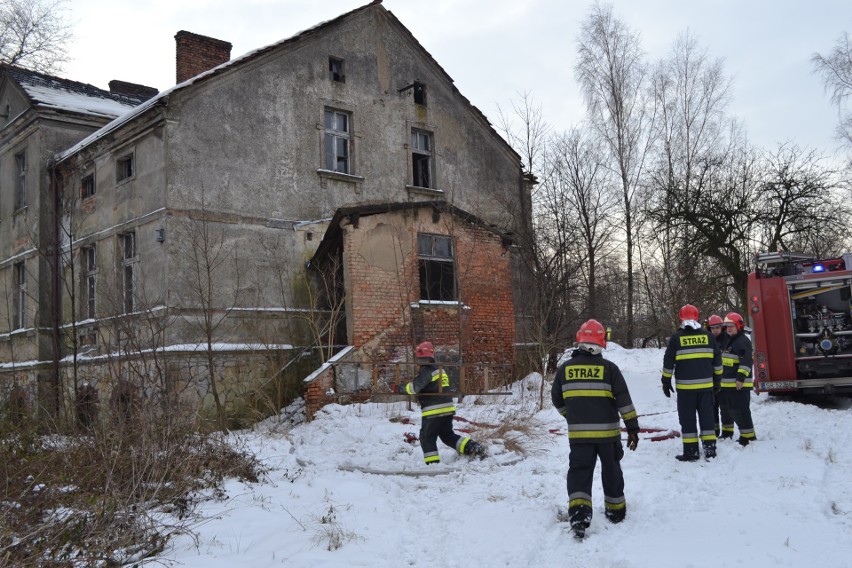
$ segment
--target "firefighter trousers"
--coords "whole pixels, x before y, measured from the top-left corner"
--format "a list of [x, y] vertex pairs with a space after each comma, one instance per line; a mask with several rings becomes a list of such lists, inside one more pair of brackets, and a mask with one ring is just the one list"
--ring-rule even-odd
[[750, 441], [756, 439], [752, 417], [750, 409], [751, 389], [745, 389], [737, 390], [734, 388], [723, 388], [721, 393], [721, 408], [727, 411], [731, 418], [731, 424], [730, 431], [732, 435], [734, 422], [739, 430], [741, 439]]
[[626, 503], [624, 495], [624, 480], [620, 462], [625, 453], [620, 440], [616, 442], [592, 443], [575, 443], [570, 445], [569, 466], [567, 477], [567, 487], [569, 503], [569, 518], [572, 526], [579, 524], [587, 526], [592, 517], [592, 503], [591, 494], [596, 462], [599, 457], [601, 464], [601, 479], [604, 493], [606, 517], [613, 522], [618, 522], [624, 519], [626, 511]]
[[713, 416], [714, 408], [714, 395], [711, 388], [697, 390], [683, 389], [677, 389], [677, 405], [679, 421], [681, 426], [684, 451], [688, 454], [698, 455], [699, 439], [706, 445], [715, 445], [716, 436], [714, 431], [715, 421]]
[[422, 418], [422, 422], [420, 434], [420, 442], [424, 457], [425, 464], [441, 462], [437, 447], [437, 439], [439, 438], [446, 445], [455, 449], [458, 453], [462, 454], [470, 438], [461, 436], [454, 432], [453, 427], [453, 415], [441, 415], [443, 416], [426, 417]]

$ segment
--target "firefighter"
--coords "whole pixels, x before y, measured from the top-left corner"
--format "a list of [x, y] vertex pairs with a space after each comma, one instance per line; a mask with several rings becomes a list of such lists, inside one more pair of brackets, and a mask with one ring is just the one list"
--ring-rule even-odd
[[446, 445], [455, 449], [459, 454], [473, 456], [482, 459], [486, 456], [485, 448], [469, 437], [464, 437], [454, 432], [452, 423], [455, 410], [452, 394], [442, 394], [450, 386], [448, 375], [435, 365], [434, 348], [432, 342], [424, 341], [415, 348], [415, 360], [421, 366], [413, 381], [403, 385], [399, 385], [396, 391], [410, 395], [417, 395], [421, 410], [421, 422], [420, 441], [426, 465], [440, 463], [440, 457], [437, 446], [438, 437]]
[[568, 515], [575, 538], [582, 539], [592, 517], [591, 493], [596, 462], [600, 459], [606, 518], [613, 523], [620, 523], [626, 516], [623, 473], [620, 464], [624, 452], [621, 440], [619, 416], [623, 419], [628, 433], [627, 445], [632, 451], [637, 448], [639, 431], [638, 418], [622, 373], [616, 364], [603, 358], [601, 353], [606, 344], [606, 330], [597, 320], [591, 319], [582, 325], [576, 335], [576, 347], [569, 360], [558, 367], [553, 382], [551, 396], [554, 406], [567, 421], [570, 450], [567, 477], [567, 488], [569, 504]]
[[722, 438], [733, 438], [733, 422], [737, 425], [740, 435], [737, 442], [744, 447], [756, 439], [750, 408], [750, 400], [753, 383], [752, 373], [753, 353], [751, 341], [744, 331], [744, 322], [742, 316], [734, 311], [726, 315], [724, 322], [728, 338], [722, 353], [724, 372], [722, 380], [720, 397], [722, 410], [728, 414], [732, 419], [727, 429], [723, 422]]
[[[727, 411], [720, 408], [719, 388], [714, 388], [714, 431], [717, 438], [722, 437], [731, 437], [733, 434], [733, 421]], [[721, 316], [713, 314], [706, 321], [706, 326], [713, 335], [719, 347], [722, 352], [728, 337], [724, 330], [724, 322]], [[722, 436], [726, 432], [730, 432], [730, 436]]]
[[[695, 461], [699, 459], [699, 438], [703, 444], [705, 459], [716, 458], [716, 438], [713, 419], [714, 391], [718, 386], [722, 373], [721, 353], [711, 333], [703, 329], [698, 320], [700, 311], [692, 304], [686, 304], [679, 311], [680, 327], [670, 338], [664, 357], [661, 382], [664, 395], [669, 398], [675, 390], [672, 386], [672, 375], [676, 380], [678, 416], [682, 431], [683, 453], [675, 457], [681, 461]], [[699, 417], [696, 426], [696, 412]]]

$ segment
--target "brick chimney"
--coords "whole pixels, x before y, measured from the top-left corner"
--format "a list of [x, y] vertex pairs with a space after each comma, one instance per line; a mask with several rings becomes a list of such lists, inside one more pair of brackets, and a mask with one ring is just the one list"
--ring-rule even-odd
[[213, 68], [230, 60], [231, 43], [213, 38], [184, 31], [180, 31], [175, 35], [176, 45], [176, 83], [181, 83], [203, 72]]
[[144, 101], [156, 96], [159, 92], [156, 88], [150, 87], [144, 85], [117, 80], [111, 80], [109, 83], [109, 87], [110, 93], [128, 96]]

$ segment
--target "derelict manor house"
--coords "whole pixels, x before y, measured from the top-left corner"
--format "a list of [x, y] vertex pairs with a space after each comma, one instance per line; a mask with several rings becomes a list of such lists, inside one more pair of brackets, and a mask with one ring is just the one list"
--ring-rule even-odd
[[341, 347], [352, 361], [410, 361], [413, 342], [424, 339], [467, 363], [513, 364], [522, 337], [524, 273], [518, 246], [531, 223], [529, 183], [517, 155], [455, 87], [450, 77], [391, 12], [375, 1], [281, 41], [231, 60], [229, 43], [182, 31], [176, 37], [176, 86], [161, 92], [116, 80], [109, 91], [8, 66], [0, 69], [0, 108], [5, 108], [0, 135], [0, 380], [4, 400], [57, 412], [61, 401], [93, 387], [103, 402], [118, 392], [128, 396], [161, 391], [210, 407], [212, 378], [228, 401], [254, 397], [273, 380], [294, 373], [315, 383], [309, 411], [324, 403], [336, 380], [333, 371], [311, 372]]

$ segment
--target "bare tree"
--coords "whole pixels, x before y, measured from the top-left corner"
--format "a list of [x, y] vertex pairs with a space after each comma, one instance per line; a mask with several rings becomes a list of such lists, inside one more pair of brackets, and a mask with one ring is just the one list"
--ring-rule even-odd
[[647, 69], [638, 35], [613, 16], [612, 6], [596, 3], [583, 24], [580, 36], [576, 72], [588, 108], [590, 121], [606, 144], [621, 188], [621, 218], [625, 239], [625, 257], [627, 268], [626, 326], [623, 334], [628, 345], [632, 345], [634, 333], [634, 250], [637, 236], [636, 199], [650, 137], [649, 124], [653, 118], [646, 93]]
[[65, 0], [0, 0], [0, 61], [42, 72], [51, 73], [61, 70], [62, 66], [68, 59], [68, 45], [72, 37], [70, 22], [64, 18]]
[[219, 382], [221, 369], [217, 362], [216, 346], [226, 329], [229, 314], [238, 303], [241, 292], [239, 260], [233, 242], [226, 238], [225, 229], [216, 227], [215, 214], [207, 208], [204, 188], [201, 188], [200, 209], [190, 215], [186, 225], [179, 232], [178, 240], [180, 252], [187, 265], [186, 273], [189, 299], [197, 304], [198, 309], [193, 323], [204, 346], [210, 391], [215, 405], [218, 425], [221, 432], [228, 429], [223, 391]]
[[833, 49], [826, 55], [814, 54], [811, 59], [815, 67], [816, 72], [822, 77], [826, 88], [831, 94], [831, 102], [837, 105], [839, 113], [838, 138], [844, 142], [848, 147], [852, 148], [852, 109], [847, 105], [852, 92], [852, 46], [848, 33], [844, 32], [838, 39]]
[[618, 195], [613, 193], [609, 172], [605, 166], [605, 157], [601, 147], [583, 130], [575, 128], [555, 140], [554, 170], [553, 177], [558, 197], [553, 203], [555, 216], [575, 219], [575, 230], [568, 233], [577, 238], [567, 244], [570, 248], [563, 254], [575, 253], [575, 262], [584, 278], [586, 290], [586, 301], [581, 313], [581, 319], [593, 317], [604, 318], [599, 312], [597, 276], [599, 265], [613, 250], [613, 229], [612, 215], [618, 204]]
[[850, 218], [850, 207], [847, 200], [842, 199], [838, 192], [836, 172], [824, 165], [826, 159], [813, 150], [807, 150], [791, 144], [781, 144], [774, 153], [766, 155], [766, 170], [761, 192], [762, 220], [760, 240], [761, 248], [769, 251], [788, 250], [803, 250], [822, 255], [832, 255], [840, 252], [848, 233]]
[[545, 374], [555, 368], [560, 353], [573, 339], [568, 330], [576, 318], [575, 297], [576, 278], [579, 272], [575, 254], [569, 254], [568, 250], [575, 242], [576, 212], [564, 205], [565, 196], [554, 174], [553, 140], [549, 136], [550, 129], [543, 118], [541, 107], [535, 104], [531, 96], [526, 92], [520, 101], [511, 103], [513, 114], [500, 113], [500, 127], [506, 138], [521, 157], [532, 185], [532, 226], [530, 232], [521, 234], [522, 243], [520, 248], [522, 260], [532, 277], [535, 293], [528, 295], [529, 333], [538, 349], [535, 360], [537, 370]]
[[509, 143], [521, 156], [523, 160], [523, 166], [528, 173], [535, 174], [541, 170], [544, 153], [550, 129], [544, 120], [541, 106], [537, 105], [529, 92], [523, 92], [519, 101], [511, 100], [512, 113], [507, 113], [498, 104], [498, 117], [499, 127]]
[[[670, 54], [656, 65], [652, 83], [657, 111], [653, 160], [649, 169], [646, 204], [648, 217], [653, 223], [643, 232], [647, 248], [643, 260], [652, 266], [643, 266], [646, 298], [655, 305], [654, 314], [667, 313], [644, 332], [650, 336], [677, 323], [675, 309], [687, 302], [699, 305], [719, 305], [719, 288], [724, 288], [725, 282], [707, 268], [719, 269], [710, 255], [696, 256], [696, 243], [704, 239], [699, 228], [683, 221], [684, 217], [703, 219], [703, 215], [696, 217], [690, 208], [703, 206], [709, 201], [705, 198], [708, 193], [722, 192], [725, 186], [713, 183], [717, 176], [707, 174], [723, 164], [728, 135], [737, 136], [739, 130], [730, 128], [726, 115], [730, 80], [725, 76], [721, 59], [712, 60], [689, 33], [683, 33], [675, 42]], [[725, 237], [710, 231], [716, 240]], [[718, 247], [718, 243], [707, 247]]]

